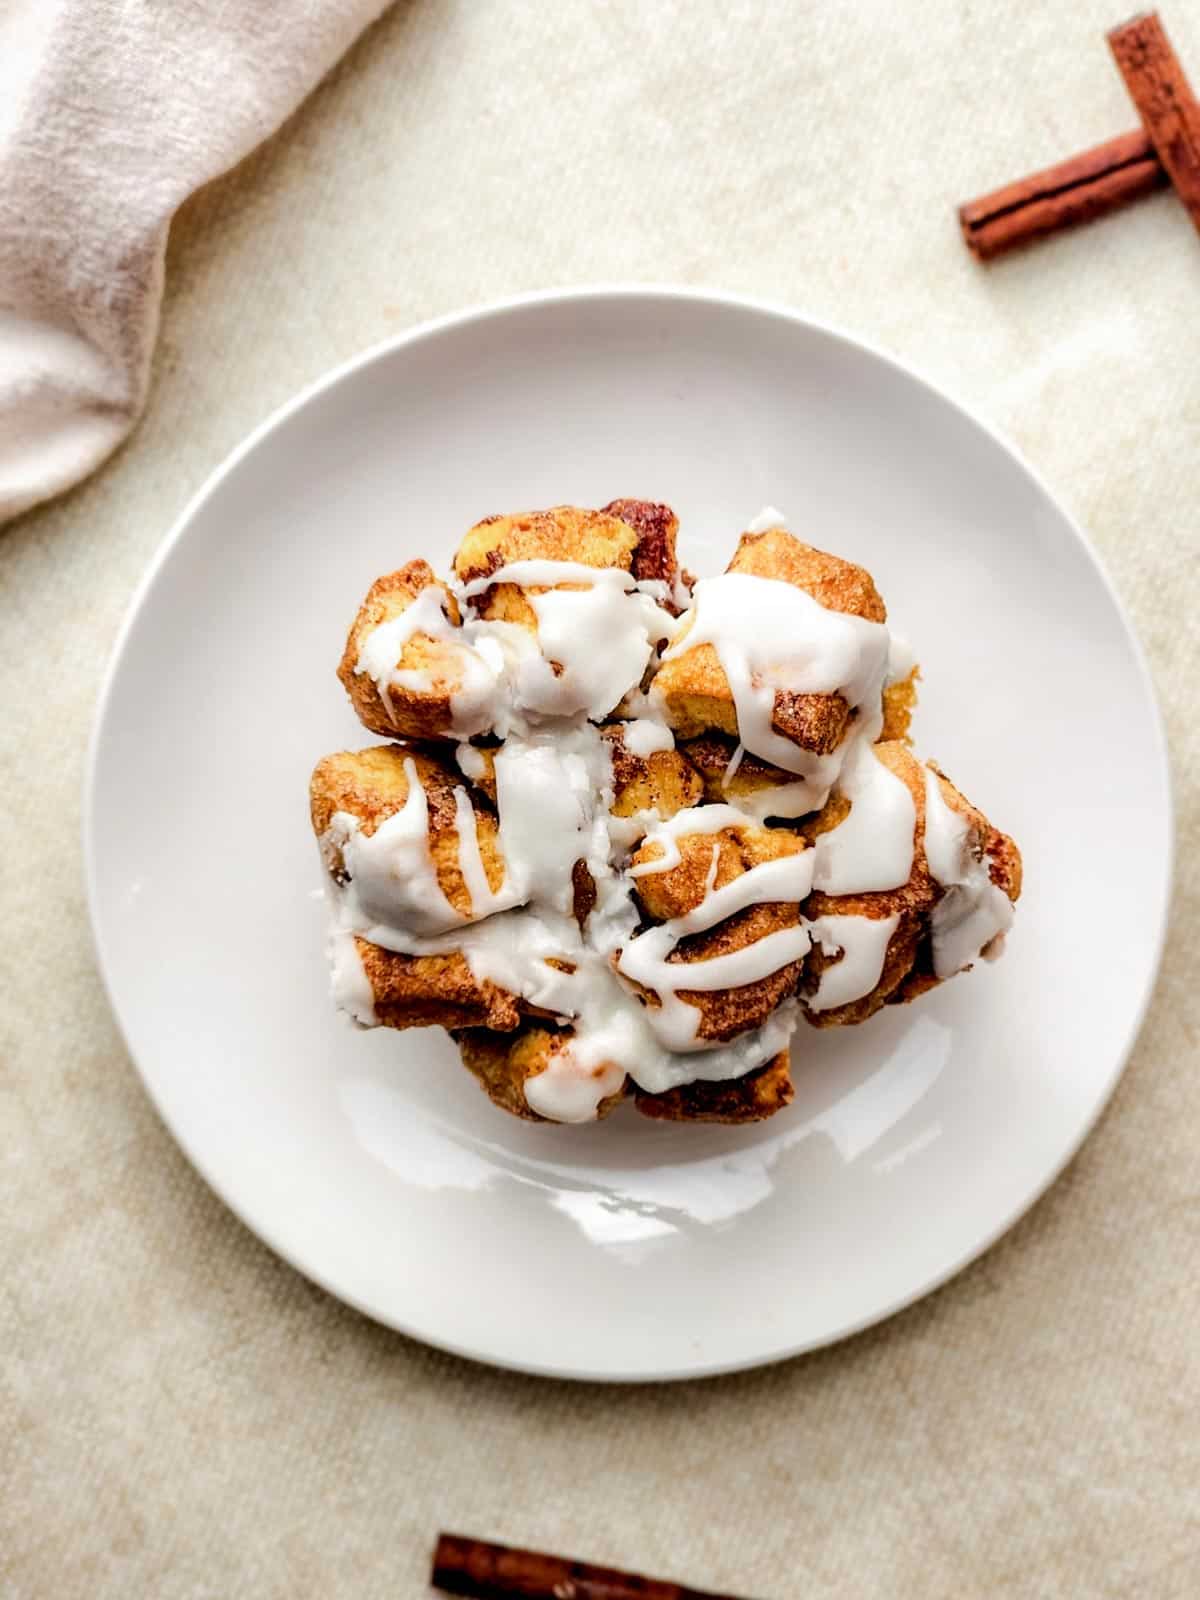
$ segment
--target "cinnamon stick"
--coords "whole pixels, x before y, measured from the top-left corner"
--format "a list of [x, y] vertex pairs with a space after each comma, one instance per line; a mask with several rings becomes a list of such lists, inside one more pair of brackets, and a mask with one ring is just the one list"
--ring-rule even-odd
[[1149, 136], [1141, 129], [1116, 137], [1064, 161], [961, 206], [958, 214], [965, 242], [979, 261], [985, 261], [1061, 229], [1095, 220], [1169, 182]]
[[673, 1583], [534, 1551], [488, 1543], [465, 1536], [440, 1533], [433, 1561], [432, 1584], [443, 1591], [477, 1600], [735, 1600], [730, 1596], [701, 1591]]
[[1198, 230], [1200, 226], [1200, 108], [1157, 13], [1146, 13], [1111, 31], [1107, 36], [1112, 53], [1159, 159]]

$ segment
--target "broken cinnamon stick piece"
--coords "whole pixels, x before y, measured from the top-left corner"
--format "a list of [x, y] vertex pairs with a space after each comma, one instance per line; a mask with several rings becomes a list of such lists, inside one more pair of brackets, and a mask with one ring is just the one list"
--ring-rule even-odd
[[958, 215], [966, 244], [982, 262], [1066, 227], [1092, 221], [1169, 182], [1148, 135], [1141, 128], [1113, 139], [959, 207]]
[[672, 1583], [529, 1550], [488, 1543], [468, 1537], [440, 1533], [433, 1561], [432, 1584], [446, 1592], [479, 1600], [734, 1600], [734, 1597], [701, 1591]]
[[1114, 58], [1159, 159], [1196, 226], [1200, 231], [1200, 108], [1157, 13], [1146, 13], [1111, 31], [1107, 36]]

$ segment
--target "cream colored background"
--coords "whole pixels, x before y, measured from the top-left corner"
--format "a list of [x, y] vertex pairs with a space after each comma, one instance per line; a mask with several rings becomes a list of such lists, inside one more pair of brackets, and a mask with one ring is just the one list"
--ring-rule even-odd
[[[1200, 379], [1200, 241], [1172, 196], [983, 272], [959, 244], [952, 203], [1134, 122], [1102, 40], [1115, 1], [1016, 8], [991, 0], [869, 5], [409, 3], [386, 17], [267, 148], [188, 205], [173, 229], [150, 415], [110, 468], [74, 494], [2, 531], [4, 910], [0, 931], [4, 1187], [0, 1284], [0, 1592], [20, 1597], [420, 1596], [439, 1525], [540, 1544], [758, 1596], [1194, 1596], [1200, 1584], [1200, 1129], [1196, 677]], [[715, 285], [779, 298], [868, 335], [929, 374], [1012, 435], [1091, 533], [1147, 644], [1172, 736], [1180, 817], [1180, 882], [1167, 965], [1142, 1039], [1111, 1109], [1066, 1176], [1004, 1243], [933, 1298], [845, 1346], [757, 1374], [677, 1388], [599, 1390], [505, 1376], [415, 1346], [334, 1303], [263, 1249], [201, 1184], [155, 1118], [116, 1035], [92, 962], [77, 846], [85, 742], [102, 667], [136, 579], [191, 493], [248, 429], [297, 388], [370, 342], [461, 304], [549, 284], [630, 277]], [[1136, 838], [1112, 841], [1113, 982], [1121, 981], [1120, 879], [1138, 870]], [[1179, 4], [1166, 17], [1200, 81], [1200, 16]]]

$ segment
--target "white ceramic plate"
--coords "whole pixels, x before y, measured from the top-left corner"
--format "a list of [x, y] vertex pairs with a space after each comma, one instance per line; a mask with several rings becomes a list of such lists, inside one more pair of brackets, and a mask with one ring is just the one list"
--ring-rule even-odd
[[[165, 1121], [209, 1183], [262, 1239], [321, 1285], [385, 1323], [447, 1349], [534, 1372], [607, 1379], [679, 1378], [758, 1364], [829, 1342], [885, 1316], [945, 1280], [1012, 1225], [1074, 1153], [1113, 1089], [1143, 1014], [1160, 954], [1170, 873], [1170, 809], [1163, 735], [1143, 662], [1121, 610], [1078, 530], [1012, 452], [935, 390], [861, 344], [776, 308], [680, 291], [616, 290], [540, 296], [428, 325], [334, 372], [252, 435], [185, 511], [142, 587], [120, 640], [97, 722], [86, 817], [91, 907], [104, 974], [131, 1052]], [[782, 506], [801, 535], [868, 566], [925, 669], [916, 741], [1023, 846], [1027, 885], [1006, 959], [856, 1029], [799, 1032], [794, 1106], [751, 1130], [655, 1125], [630, 1110], [583, 1129], [524, 1126], [490, 1106], [439, 1031], [355, 1033], [331, 1011], [323, 953], [325, 915], [305, 796], [309, 768], [326, 751], [369, 743], [333, 674], [347, 625], [371, 579], [419, 554], [444, 568], [464, 529], [489, 512], [568, 501], [599, 505], [620, 494], [667, 500], [679, 511], [688, 566], [719, 571], [744, 523], [766, 502]], [[1136, 840], [1137, 871], [1113, 876], [1116, 841]]]

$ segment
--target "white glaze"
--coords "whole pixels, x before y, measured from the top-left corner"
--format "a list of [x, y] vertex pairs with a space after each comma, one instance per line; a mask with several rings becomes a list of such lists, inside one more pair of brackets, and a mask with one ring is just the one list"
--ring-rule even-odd
[[949, 886], [961, 882], [968, 870], [972, 854], [968, 819], [950, 806], [945, 799], [937, 773], [930, 767], [925, 768], [925, 793], [926, 809], [924, 847], [930, 874], [940, 885]]
[[1014, 918], [1014, 909], [1006, 894], [990, 879], [987, 855], [976, 855], [967, 821], [947, 804], [935, 771], [926, 769], [925, 851], [932, 877], [947, 890], [935, 906], [931, 917], [934, 973], [940, 979], [952, 977], [984, 954], [995, 957]]
[[[504, 879], [496, 891], [491, 890], [483, 863], [479, 843], [476, 812], [465, 788], [455, 788], [455, 825], [458, 841], [458, 863], [471, 904], [471, 919], [479, 920], [520, 903], [526, 896], [526, 888], [519, 874], [511, 875], [506, 870]], [[500, 853], [503, 858], [504, 840], [499, 839]]]
[[899, 914], [877, 919], [856, 915], [827, 914], [812, 919], [809, 924], [813, 944], [819, 944], [826, 957], [842, 952], [841, 959], [822, 971], [816, 992], [804, 1000], [808, 1009], [817, 1013], [855, 1002], [871, 993], [880, 982], [889, 942], [899, 924]]
[[631, 689], [623, 698], [618, 708], [618, 715], [623, 719], [631, 721], [646, 718], [655, 721], [662, 721], [662, 706], [639, 687]]
[[681, 613], [690, 602], [691, 592], [684, 580], [681, 572], [677, 572], [674, 582], [669, 583], [661, 579], [639, 579], [637, 585], [638, 590], [652, 598], [662, 607], [674, 606]]
[[[690, 1050], [682, 1052], [662, 1048], [648, 1025], [649, 1019], [657, 1015], [651, 1007], [640, 1008], [640, 1016], [646, 1027], [644, 1041], [638, 1044], [637, 1071], [629, 1073], [645, 1092], [659, 1094], [692, 1082], [719, 1082], [738, 1078], [764, 1065], [787, 1047], [799, 1021], [799, 1008], [795, 1000], [787, 1000], [759, 1028], [738, 1036], [727, 1044], [704, 1049], [704, 1041], [693, 1042]], [[694, 1008], [677, 1003], [693, 1019], [698, 1015]]]
[[836, 827], [816, 837], [814, 887], [833, 895], [881, 891], [903, 886], [912, 874], [917, 809], [907, 785], [879, 760], [872, 745], [856, 737], [837, 787], [851, 803], [850, 812]]
[[662, 721], [646, 715], [620, 724], [623, 747], [632, 755], [645, 760], [654, 753], [671, 751], [676, 747], [673, 731]]
[[602, 1060], [592, 1063], [580, 1040], [573, 1039], [552, 1055], [545, 1071], [526, 1080], [524, 1087], [525, 1099], [535, 1112], [552, 1120], [570, 1124], [586, 1123], [595, 1119], [601, 1101], [618, 1092], [625, 1081], [626, 1071], [619, 1061]]
[[758, 534], [777, 528], [786, 528], [786, 520], [783, 513], [773, 506], [767, 505], [749, 523], [745, 531], [752, 534]]
[[373, 988], [367, 975], [353, 933], [336, 918], [329, 929], [327, 949], [331, 978], [331, 992], [336, 1006], [361, 1027], [375, 1027], [378, 1021], [375, 1008]]
[[[495, 634], [496, 623], [468, 619], [464, 630], [476, 641], [489, 635], [509, 644], [506, 678], [515, 711], [539, 717], [569, 717], [581, 712], [594, 719], [609, 715], [629, 691], [638, 687], [656, 645], [671, 635], [677, 622], [630, 573], [614, 568], [598, 568], [571, 562], [534, 559], [513, 562], [460, 587], [457, 592], [466, 603], [498, 584], [511, 583], [521, 588], [538, 621], [536, 637], [523, 628], [528, 645], [515, 641], [511, 633]], [[666, 588], [660, 582], [651, 584], [657, 591]]]
[[[763, 783], [757, 788], [739, 793], [737, 803], [744, 812], [759, 823], [765, 822], [768, 818], [789, 819], [807, 815], [813, 808], [814, 796], [812, 786], [806, 779], [794, 782], [779, 784]], [[739, 742], [721, 777], [722, 791], [728, 791], [744, 760], [747, 748]]]
[[501, 851], [520, 882], [523, 898], [568, 915], [573, 902], [572, 867], [582, 858], [595, 876], [608, 871], [608, 842], [604, 822], [612, 797], [611, 754], [597, 730], [585, 723], [569, 732], [511, 736], [494, 757]]
[[806, 782], [780, 784], [764, 784], [759, 788], [737, 794], [737, 804], [746, 814], [760, 824], [768, 819], [793, 819], [808, 814], [812, 808], [812, 787]]
[[890, 636], [887, 683], [891, 684], [908, 678], [916, 664], [915, 655], [908, 641], [892, 632]]
[[672, 660], [705, 643], [714, 647], [734, 699], [739, 738], [748, 751], [795, 775], [811, 787], [810, 810], [822, 805], [844, 759], [845, 747], [823, 756], [802, 749], [772, 728], [776, 690], [808, 694], [841, 694], [851, 708], [862, 708], [859, 733], [873, 740], [881, 723], [880, 697], [887, 670], [889, 638], [886, 626], [825, 608], [804, 591], [786, 582], [735, 572], [696, 582], [691, 610], [663, 659]]
[[768, 976], [808, 953], [811, 941], [804, 923], [770, 933], [739, 950], [693, 962], [671, 962], [681, 938], [706, 930], [751, 905], [781, 902], [799, 904], [812, 891], [812, 854], [807, 851], [763, 863], [718, 888], [713, 888], [719, 857], [715, 844], [704, 897], [690, 912], [649, 929], [629, 941], [621, 953], [616, 967], [623, 977], [654, 993], [659, 1003], [647, 1009], [647, 1021], [658, 1039], [672, 1051], [696, 1050], [700, 1012], [680, 998], [679, 991], [706, 992], [745, 986]]
[[[720, 1046], [696, 1039], [697, 1010], [669, 994], [666, 1007], [648, 1008], [618, 981], [610, 957], [631, 934], [637, 915], [625, 888], [606, 918], [589, 917], [586, 944], [574, 919], [547, 909], [513, 909], [436, 938], [419, 938], [404, 930], [375, 926], [365, 933], [374, 943], [413, 956], [461, 951], [477, 981], [490, 981], [575, 1026], [570, 1049], [554, 1057], [553, 1070], [528, 1081], [527, 1100], [538, 1113], [557, 1121], [592, 1120], [600, 1101], [613, 1093], [626, 1072], [647, 1092], [658, 1093], [698, 1079], [719, 1081], [752, 1071], [784, 1048], [797, 1022], [797, 1008], [787, 1004], [762, 1026]], [[791, 929], [788, 949], [772, 946], [757, 956], [758, 944], [739, 954], [749, 959], [729, 969], [730, 978], [784, 964], [802, 944], [802, 929]], [[694, 963], [672, 966], [668, 982], [703, 976]], [[570, 962], [575, 970], [566, 973], [545, 964], [550, 957]], [[683, 1049], [672, 1048], [667, 1039], [669, 1017]], [[596, 1076], [595, 1067], [612, 1068]]]
[[723, 989], [743, 987], [759, 981], [806, 954], [812, 942], [806, 927], [798, 925], [773, 932], [738, 950], [692, 962], [667, 963], [680, 937], [674, 925], [664, 924], [650, 928], [629, 943], [617, 963], [620, 973], [645, 988], [654, 989], [664, 1001], [680, 989], [709, 993]]
[[556, 677], [550, 668], [524, 697], [529, 708], [544, 714], [569, 715], [580, 710], [594, 718], [610, 714], [628, 690], [640, 682], [656, 643], [670, 635], [675, 621], [649, 598], [602, 583], [585, 590], [557, 589], [527, 597], [538, 618], [538, 639], [544, 658], [564, 668]]
[[728, 829], [758, 825], [736, 805], [703, 804], [679, 811], [670, 818], [657, 823], [646, 832], [645, 844], [656, 843], [662, 847], [659, 857], [646, 860], [629, 869], [629, 875], [633, 878], [671, 870], [680, 864], [681, 856], [677, 841], [684, 836], [710, 834]]
[[489, 574], [455, 586], [455, 594], [462, 600], [472, 600], [496, 586], [507, 583], [524, 590], [532, 588], [549, 589], [562, 584], [576, 584], [591, 588], [597, 584], [628, 592], [637, 588], [637, 581], [632, 574], [622, 569], [547, 558], [528, 558], [505, 564]]
[[660, 812], [656, 809], [641, 809], [627, 817], [610, 816], [608, 820], [609, 837], [615, 860], [623, 864], [625, 859], [641, 842], [644, 837], [663, 820]]
[[813, 886], [813, 852], [805, 850], [763, 862], [740, 874], [718, 889], [713, 887], [719, 856], [719, 846], [714, 846], [706, 893], [695, 908], [666, 924], [679, 937], [705, 931], [738, 912], [754, 905], [780, 902], [797, 904], [808, 898]]
[[713, 843], [711, 850], [710, 864], [706, 875], [703, 898], [705, 902], [715, 891], [717, 877], [719, 872], [721, 856], [720, 843]]
[[456, 746], [455, 759], [460, 770], [470, 781], [479, 782], [487, 776], [487, 763], [482, 751], [468, 743], [461, 743]]
[[464, 740], [487, 729], [495, 719], [498, 687], [495, 670], [472, 648], [463, 630], [455, 625], [444, 611], [444, 592], [432, 583], [421, 590], [405, 611], [375, 627], [362, 642], [354, 673], [368, 675], [376, 685], [381, 701], [394, 721], [393, 689], [400, 688], [423, 694], [438, 693], [444, 686], [436, 684], [425, 669], [401, 669], [398, 664], [406, 644], [418, 633], [450, 647], [460, 682], [450, 695], [451, 720], [447, 732]]
[[323, 843], [324, 849], [336, 848], [340, 853], [354, 903], [355, 919], [359, 932], [375, 923], [402, 921], [418, 935], [436, 935], [459, 925], [465, 920], [446, 897], [439, 883], [429, 844], [427, 799], [412, 757], [403, 762], [409, 790], [404, 805], [368, 836], [362, 832], [359, 818], [341, 810], [333, 815]]

